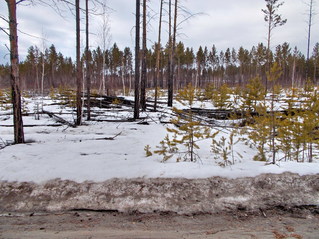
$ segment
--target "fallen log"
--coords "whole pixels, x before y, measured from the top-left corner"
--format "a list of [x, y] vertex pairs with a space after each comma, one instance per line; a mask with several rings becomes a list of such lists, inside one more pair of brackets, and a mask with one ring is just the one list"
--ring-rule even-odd
[[55, 122], [61, 123], [65, 125], [67, 125], [71, 127], [76, 128], [76, 125], [75, 124], [70, 122], [66, 120], [61, 117], [60, 117], [55, 114], [51, 112], [45, 111], [42, 112], [45, 113], [51, 118], [55, 119], [57, 121]]
[[[23, 125], [23, 127], [59, 127], [64, 125], [62, 124], [42, 124], [44, 125], [38, 124], [25, 124], [27, 125]], [[15, 127], [12, 125], [0, 125], [0, 127]]]
[[91, 119], [91, 121], [100, 122], [111, 122], [118, 123], [129, 122], [133, 122], [136, 120], [132, 118], [127, 118], [129, 119]]
[[116, 136], [110, 137], [98, 138], [95, 140], [113, 140], [117, 137], [123, 133], [121, 132], [115, 135]]

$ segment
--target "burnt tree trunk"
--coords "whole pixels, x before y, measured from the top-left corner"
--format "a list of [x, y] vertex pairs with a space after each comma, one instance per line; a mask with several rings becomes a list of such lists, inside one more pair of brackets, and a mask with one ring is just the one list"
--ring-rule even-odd
[[[172, 84], [174, 89], [174, 81], [176, 81], [176, 74], [175, 70], [176, 66], [176, 61], [175, 57], [176, 53], [176, 44], [177, 26], [177, 16], [178, 4], [178, 0], [175, 0], [174, 18], [173, 32], [172, 49]], [[172, 100], [173, 102], [173, 98], [172, 96]], [[171, 90], [173, 91], [173, 89]], [[171, 93], [173, 94], [173, 92]]]
[[169, 0], [169, 49], [168, 66], [167, 73], [168, 77], [167, 81], [168, 91], [168, 106], [170, 106], [171, 107], [173, 103], [173, 82], [172, 65], [172, 43], [171, 26], [171, 0]]
[[10, 49], [11, 71], [11, 83], [12, 103], [13, 107], [14, 127], [14, 140], [16, 144], [24, 143], [24, 133], [22, 116], [21, 103], [20, 81], [19, 70], [19, 66], [18, 43], [17, 27], [16, 8], [16, 0], [6, 0], [8, 6], [9, 18], [10, 42]]
[[91, 118], [91, 106], [90, 108], [91, 101], [90, 96], [91, 92], [91, 88], [90, 69], [90, 65], [89, 42], [89, 13], [88, 4], [88, 0], [86, 0], [86, 74], [87, 92], [87, 120], [90, 120]]
[[76, 83], [77, 85], [76, 100], [77, 114], [76, 125], [81, 125], [82, 119], [82, 101], [81, 97], [82, 91], [82, 80], [80, 54], [80, 12], [79, 1], [81, 0], [75, 0], [76, 6]]
[[138, 119], [139, 117], [139, 88], [140, 68], [139, 58], [140, 44], [140, 0], [136, 0], [136, 27], [135, 46], [135, 91], [134, 96], [135, 94], [134, 113], [134, 119]]
[[146, 59], [147, 51], [146, 46], [147, 48], [147, 42], [146, 35], [147, 37], [146, 28], [146, 0], [143, 0], [143, 44], [142, 49], [143, 47], [142, 63], [142, 67], [141, 86], [141, 107], [144, 112], [146, 109], [146, 91], [147, 73], [147, 64]]

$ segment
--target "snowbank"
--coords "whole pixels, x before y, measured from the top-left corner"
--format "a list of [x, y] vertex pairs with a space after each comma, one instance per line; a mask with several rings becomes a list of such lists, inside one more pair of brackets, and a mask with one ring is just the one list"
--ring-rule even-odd
[[0, 211], [4, 212], [13, 211], [61, 211], [77, 209], [100, 210], [114, 210], [122, 212], [141, 212], [145, 213], [156, 212], [175, 212], [181, 214], [206, 213], [214, 213], [222, 211], [232, 211], [236, 210], [247, 211], [256, 211], [279, 207], [287, 209], [297, 207], [310, 206], [318, 208], [319, 204], [319, 175], [304, 176], [288, 173], [282, 174], [266, 174], [253, 178], [245, 178], [229, 179], [218, 177], [203, 179], [142, 179], [114, 179], [99, 183], [91, 182], [78, 183], [66, 180], [53, 180], [42, 184], [14, 182], [0, 182]]

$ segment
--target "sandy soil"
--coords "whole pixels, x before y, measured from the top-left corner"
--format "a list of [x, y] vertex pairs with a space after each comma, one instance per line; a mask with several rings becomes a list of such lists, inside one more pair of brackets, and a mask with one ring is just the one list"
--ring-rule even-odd
[[96, 239], [108, 238], [117, 239], [157, 239], [162, 238], [169, 239], [194, 238], [238, 238], [242, 239], [249, 238], [259, 238], [263, 239], [272, 238], [280, 239], [291, 238], [319, 239], [319, 215], [302, 211], [300, 212], [289, 213], [280, 211], [269, 211], [257, 214], [248, 214], [245, 212], [236, 212], [236, 214], [193, 215], [189, 216], [173, 214], [123, 214], [116, 212], [74, 211], [54, 214], [38, 213], [33, 213], [15, 214], [3, 213], [0, 217], [0, 239], [16, 239], [20, 238], [31, 239]]

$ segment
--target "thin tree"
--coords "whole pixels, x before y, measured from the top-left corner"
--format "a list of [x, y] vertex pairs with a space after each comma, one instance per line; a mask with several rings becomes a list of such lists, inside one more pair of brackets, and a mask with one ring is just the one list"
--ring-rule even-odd
[[168, 45], [169, 51], [167, 71], [168, 79], [167, 83], [168, 89], [168, 106], [170, 106], [171, 108], [173, 101], [173, 78], [172, 71], [172, 22], [171, 24], [172, 14], [171, 7], [172, 5], [171, 0], [169, 0], [169, 37], [168, 41], [169, 41]]
[[175, 0], [174, 16], [173, 31], [172, 48], [172, 80], [171, 78], [172, 84], [172, 94], [171, 98], [172, 102], [170, 103], [173, 103], [173, 92], [174, 88], [175, 70], [175, 62], [176, 48], [176, 44], [177, 26], [177, 20], [178, 0]]
[[[287, 19], [282, 19], [281, 15], [277, 13], [279, 8], [285, 3], [283, 2], [279, 2], [279, 0], [265, 0], [266, 4], [266, 9], [261, 9], [264, 14], [264, 19], [268, 24], [267, 45], [267, 56], [268, 74], [270, 74], [271, 64], [271, 58], [270, 60], [271, 54], [270, 49], [272, 33], [273, 29], [280, 26], [284, 25], [287, 21]], [[267, 90], [268, 84], [268, 80], [266, 78], [266, 92]]]
[[110, 28], [109, 23], [109, 19], [107, 13], [107, 6], [104, 4], [102, 4], [102, 23], [100, 27], [101, 31], [99, 34], [100, 41], [102, 42], [98, 43], [101, 45], [102, 49], [102, 74], [102, 78], [99, 92], [103, 92], [101, 93], [104, 94], [106, 93], [105, 90], [107, 88], [106, 83], [105, 70], [106, 72], [106, 51], [110, 44], [111, 40]]
[[11, 89], [13, 110], [14, 124], [14, 142], [17, 144], [25, 142], [24, 137], [24, 133], [22, 116], [21, 105], [20, 79], [19, 68], [18, 40], [17, 27], [17, 22], [16, 7], [18, 3], [23, 2], [23, 0], [18, 1], [12, 0], [6, 0], [8, 8], [9, 18], [9, 30], [10, 48], [11, 76]]
[[141, 84], [141, 107], [144, 112], [146, 109], [146, 91], [147, 73], [147, 67], [146, 63], [147, 53], [147, 29], [146, 30], [147, 18], [146, 13], [147, 7], [146, 0], [143, 0], [143, 35], [142, 42], [143, 40], [142, 47], [142, 65]]
[[82, 119], [82, 100], [81, 96], [82, 90], [82, 80], [80, 54], [80, 8], [79, 1], [81, 0], [75, 0], [76, 14], [76, 83], [77, 87], [76, 96], [76, 102], [77, 112], [76, 125], [81, 125]]
[[91, 94], [91, 88], [90, 69], [90, 65], [89, 42], [89, 15], [88, 0], [86, 0], [86, 74], [87, 92], [87, 120], [90, 120], [91, 118], [91, 106], [90, 108], [91, 100], [90, 96]]
[[311, 29], [313, 21], [313, 18], [315, 14], [313, 6], [314, 2], [314, 0], [310, 0], [309, 5], [308, 3], [309, 9], [308, 28], [307, 45], [307, 54], [306, 75], [306, 80], [307, 80], [309, 72], [309, 66], [310, 52], [311, 34]]
[[140, 0], [136, 0], [136, 24], [135, 28], [136, 32], [135, 41], [135, 91], [134, 96], [135, 94], [134, 113], [134, 119], [138, 119], [139, 117], [139, 89], [140, 83], [139, 85], [140, 71], [140, 66], [139, 62], [140, 58], [139, 56], [140, 50]]
[[171, 29], [171, 1], [169, 1], [169, 51], [170, 49], [169, 69], [168, 89], [168, 106], [172, 106], [173, 104], [174, 81], [175, 67], [175, 60], [174, 62], [176, 45], [177, 23], [177, 16], [178, 4], [178, 0], [175, 0], [174, 18], [173, 27], [173, 34], [172, 36]]
[[158, 89], [158, 80], [160, 76], [160, 62], [161, 44], [161, 34], [162, 22], [163, 4], [163, 0], [161, 0], [160, 7], [159, 27], [158, 30], [158, 41], [156, 45], [156, 74], [154, 83], [155, 89], [155, 94], [154, 107], [154, 111], [158, 110], [157, 109], [157, 105]]
[[43, 31], [42, 32], [42, 36], [41, 49], [42, 47], [41, 51], [40, 56], [41, 54], [41, 99], [42, 97], [41, 104], [42, 110], [43, 112], [43, 107], [44, 91], [44, 86], [45, 70], [45, 47], [46, 49], [45, 43], [45, 39]]

